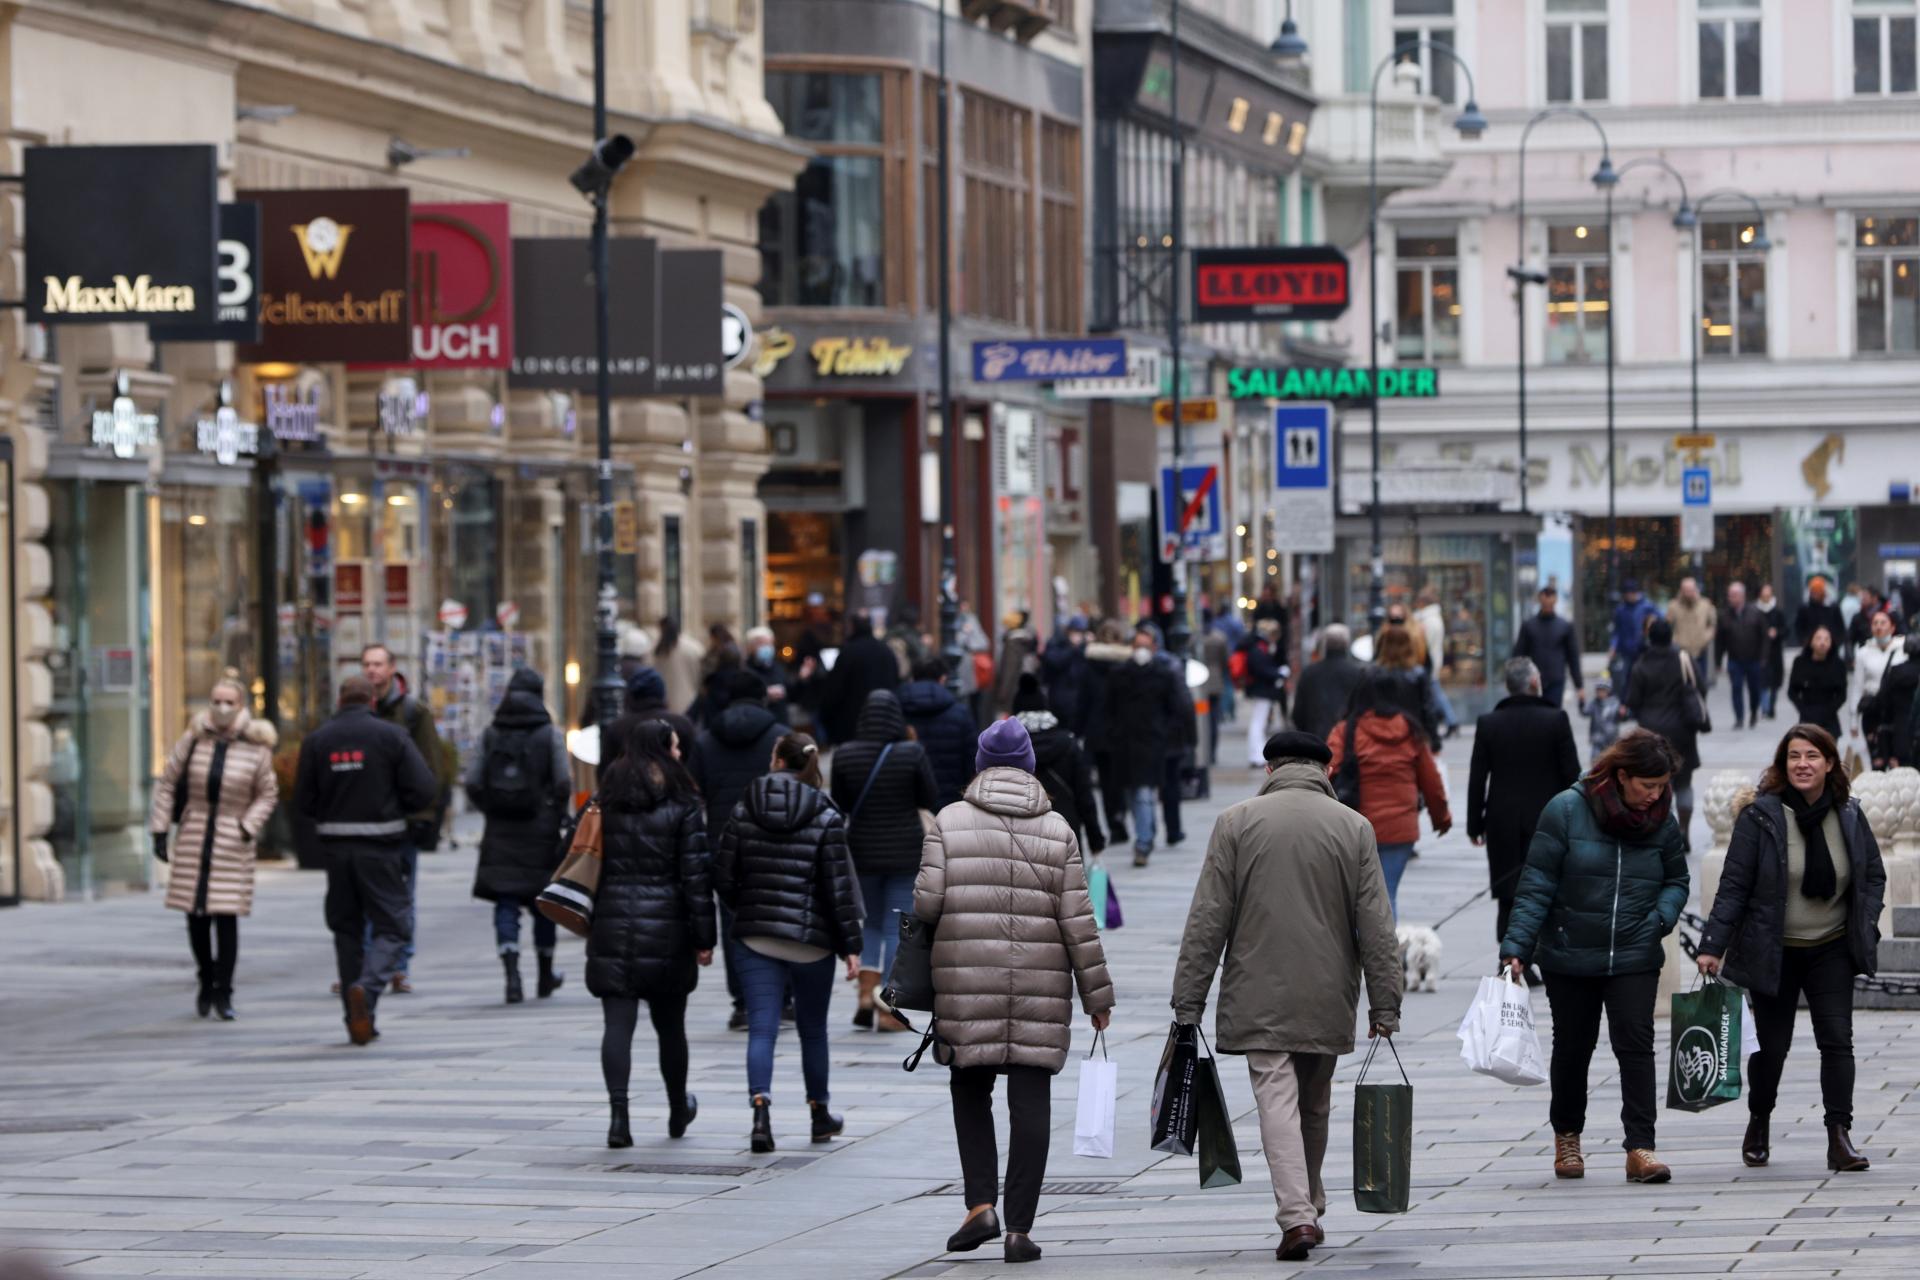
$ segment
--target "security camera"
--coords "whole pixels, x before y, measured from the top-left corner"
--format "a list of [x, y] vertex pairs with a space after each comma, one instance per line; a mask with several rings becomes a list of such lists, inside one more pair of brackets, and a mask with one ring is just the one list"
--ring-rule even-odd
[[1521, 284], [1531, 284], [1542, 285], [1547, 283], [1549, 278], [1547, 273], [1536, 269], [1514, 266], [1510, 266], [1505, 269], [1508, 277]]
[[596, 141], [586, 160], [570, 175], [570, 182], [588, 199], [597, 200], [603, 197], [609, 189], [614, 178], [636, 153], [636, 144], [625, 134], [614, 134]]

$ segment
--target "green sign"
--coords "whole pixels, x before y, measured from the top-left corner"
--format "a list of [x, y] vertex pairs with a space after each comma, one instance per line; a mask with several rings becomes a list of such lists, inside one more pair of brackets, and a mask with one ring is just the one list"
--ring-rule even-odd
[[[1229, 393], [1235, 399], [1366, 401], [1374, 396], [1369, 369], [1298, 367], [1281, 368], [1238, 368], [1228, 371]], [[1430, 367], [1380, 368], [1378, 394], [1383, 398], [1436, 398], [1439, 394], [1438, 369]]]

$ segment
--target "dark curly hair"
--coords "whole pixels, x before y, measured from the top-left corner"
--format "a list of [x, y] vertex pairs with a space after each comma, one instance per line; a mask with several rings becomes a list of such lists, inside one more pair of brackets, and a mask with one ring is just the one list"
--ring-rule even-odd
[[1792, 787], [1787, 774], [1787, 757], [1791, 743], [1796, 740], [1807, 742], [1819, 750], [1830, 765], [1825, 789], [1836, 804], [1844, 805], [1850, 796], [1850, 780], [1841, 760], [1840, 751], [1834, 736], [1819, 725], [1800, 723], [1791, 727], [1779, 742], [1772, 763], [1763, 774], [1757, 789], [1760, 794], [1780, 795]]

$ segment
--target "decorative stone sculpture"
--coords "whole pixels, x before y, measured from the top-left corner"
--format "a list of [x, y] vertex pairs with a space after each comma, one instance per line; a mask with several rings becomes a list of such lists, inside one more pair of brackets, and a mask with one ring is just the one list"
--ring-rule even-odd
[[1904, 798], [1904, 818], [1895, 834], [1894, 851], [1900, 857], [1920, 858], [1920, 768], [1902, 767], [1888, 771], [1885, 775], [1891, 784]]
[[1703, 787], [1696, 785], [1702, 811], [1712, 832], [1712, 848], [1703, 854], [1698, 879], [1697, 911], [1703, 916], [1709, 914], [1722, 870], [1735, 819], [1733, 804], [1740, 792], [1754, 786], [1754, 778], [1748, 771], [1724, 769], [1715, 772]]

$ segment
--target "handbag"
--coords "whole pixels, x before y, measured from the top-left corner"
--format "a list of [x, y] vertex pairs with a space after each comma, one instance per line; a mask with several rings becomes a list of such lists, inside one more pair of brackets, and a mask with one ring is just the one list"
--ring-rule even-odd
[[1742, 1056], [1745, 1006], [1744, 991], [1712, 977], [1688, 992], [1676, 992], [1671, 997], [1669, 1073], [1666, 1107], [1675, 1110], [1698, 1112], [1739, 1099], [1742, 1085]]
[[1332, 779], [1332, 785], [1337, 799], [1343, 804], [1357, 811], [1360, 807], [1360, 788], [1359, 767], [1355, 749], [1356, 717], [1346, 720], [1342, 760]]
[[1198, 1026], [1176, 1022], [1172, 1025], [1157, 1068], [1150, 1112], [1150, 1141], [1152, 1150], [1181, 1155], [1192, 1154], [1196, 1144], [1198, 1120]]
[[1380, 1044], [1379, 1037], [1372, 1042], [1356, 1083], [1353, 1129], [1353, 1181], [1356, 1210], [1368, 1213], [1407, 1213], [1411, 1203], [1411, 1117], [1413, 1090], [1390, 1037], [1384, 1037], [1402, 1076], [1402, 1083], [1366, 1084], [1366, 1076]]
[[1109, 874], [1104, 867], [1097, 862], [1087, 871], [1088, 893], [1096, 928], [1108, 928], [1107, 907], [1107, 892], [1110, 886]]
[[934, 1006], [931, 956], [936, 926], [920, 920], [917, 916], [902, 912], [899, 917], [899, 941], [894, 961], [881, 997], [889, 1008], [931, 1011]]
[[1683, 650], [1679, 654], [1684, 686], [1686, 690], [1684, 705], [1690, 727], [1700, 734], [1712, 733], [1712, 723], [1709, 709], [1698, 683], [1691, 655]]
[[595, 899], [603, 867], [602, 823], [601, 811], [596, 801], [591, 800], [575, 826], [567, 854], [553, 880], [537, 897], [536, 904], [542, 915], [576, 935], [585, 936], [590, 929]]

